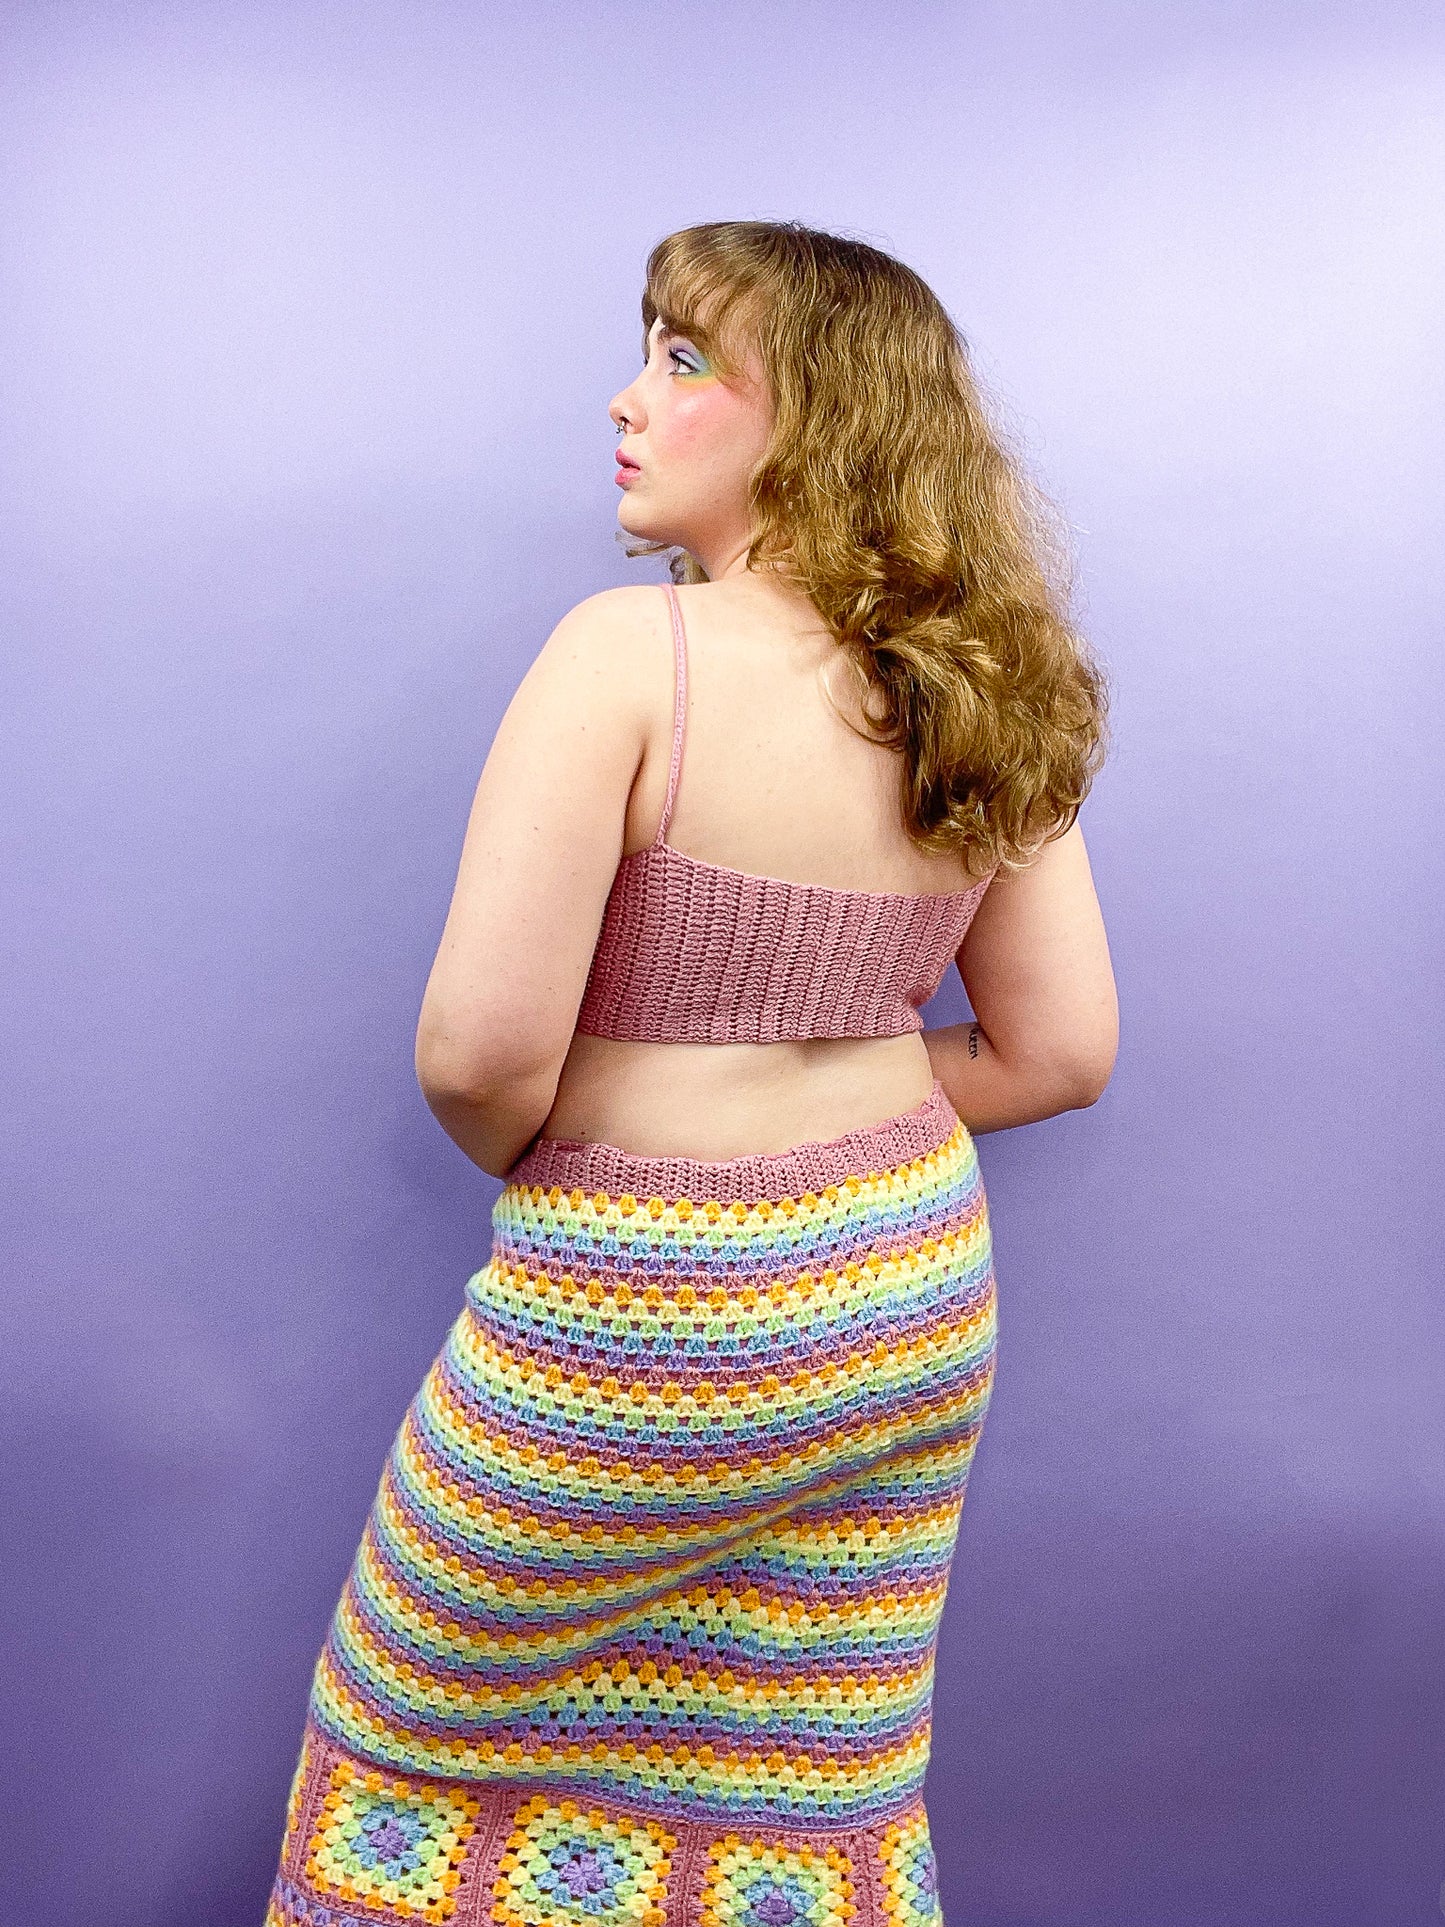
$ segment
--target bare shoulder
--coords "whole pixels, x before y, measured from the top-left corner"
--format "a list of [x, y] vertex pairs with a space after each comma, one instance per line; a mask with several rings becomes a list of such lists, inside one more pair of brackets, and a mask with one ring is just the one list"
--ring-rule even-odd
[[648, 656], [659, 634], [671, 633], [666, 601], [657, 586], [629, 585], [598, 591], [572, 606], [557, 623], [545, 646], [584, 651], [610, 647], [622, 654], [632, 651]]
[[596, 592], [571, 607], [556, 624], [533, 665], [533, 673], [549, 682], [554, 678], [578, 691], [590, 685], [605, 689], [610, 706], [642, 714], [657, 683], [663, 643], [670, 649], [670, 623], [666, 601], [658, 586], [627, 585]]

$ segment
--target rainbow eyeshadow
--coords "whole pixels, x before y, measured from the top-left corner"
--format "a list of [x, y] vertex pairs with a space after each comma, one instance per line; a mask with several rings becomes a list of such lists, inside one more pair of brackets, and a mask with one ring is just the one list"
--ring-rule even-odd
[[681, 378], [692, 381], [715, 378], [715, 371], [709, 361], [697, 349], [669, 349], [669, 356], [682, 355], [697, 362], [698, 366], [694, 367], [679, 365], [675, 370]]

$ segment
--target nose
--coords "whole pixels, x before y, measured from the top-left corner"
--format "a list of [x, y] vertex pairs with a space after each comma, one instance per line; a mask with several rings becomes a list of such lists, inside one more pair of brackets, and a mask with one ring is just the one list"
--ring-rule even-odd
[[646, 424], [635, 383], [629, 385], [614, 396], [607, 411], [614, 425], [622, 432], [637, 432]]

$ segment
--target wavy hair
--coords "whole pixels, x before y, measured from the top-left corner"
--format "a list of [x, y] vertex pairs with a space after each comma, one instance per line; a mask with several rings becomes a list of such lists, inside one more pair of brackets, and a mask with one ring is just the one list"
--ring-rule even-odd
[[[740, 221], [694, 225], [664, 237], [649, 255], [642, 304], [644, 347], [655, 318], [697, 342], [724, 380], [738, 377], [750, 346], [760, 358], [776, 407], [770, 443], [749, 484], [753, 531], [746, 566], [777, 568], [806, 593], [862, 676], [874, 743], [903, 751], [902, 810], [907, 831], [923, 849], [964, 854], [971, 873], [1022, 867], [1043, 843], [1070, 828], [1105, 754], [1107, 691], [1104, 674], [1071, 621], [1072, 561], [1058, 514], [991, 420], [963, 337], [923, 278], [895, 258], [865, 243], [791, 222]], [[668, 553], [676, 582], [706, 580], [694, 557], [663, 542], [637, 542], [628, 554]]]

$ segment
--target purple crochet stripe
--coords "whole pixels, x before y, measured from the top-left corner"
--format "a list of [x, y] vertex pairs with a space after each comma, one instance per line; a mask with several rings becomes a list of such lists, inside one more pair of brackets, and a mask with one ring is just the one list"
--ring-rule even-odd
[[610, 1143], [538, 1138], [506, 1175], [507, 1184], [620, 1195], [748, 1203], [816, 1192], [853, 1176], [885, 1171], [932, 1151], [949, 1139], [960, 1120], [937, 1077], [928, 1098], [916, 1108], [826, 1141], [805, 1141], [778, 1153], [761, 1153], [720, 1160], [636, 1154]]
[[[535, 1144], [495, 1203], [490, 1259], [466, 1284], [464, 1307], [400, 1428], [313, 1682], [314, 1744], [404, 1775], [449, 1776], [480, 1807], [503, 1781], [666, 1818], [787, 1828], [809, 1845], [916, 1804], [927, 1764], [935, 1639], [963, 1493], [992, 1378], [994, 1293], [986, 1206], [971, 1138], [937, 1084], [915, 1109], [821, 1142], [729, 1160], [644, 1159], [610, 1144]], [[655, 1901], [671, 1927], [754, 1911], [757, 1884], [693, 1891], [685, 1855], [679, 1892]], [[296, 1828], [313, 1847], [289, 1873], [325, 1884], [324, 1776]], [[415, 1826], [416, 1791], [391, 1789], [401, 1832]], [[885, 1909], [867, 1927], [938, 1927]], [[554, 1918], [534, 1895], [516, 1920]], [[899, 1871], [880, 1833], [880, 1880]]]

